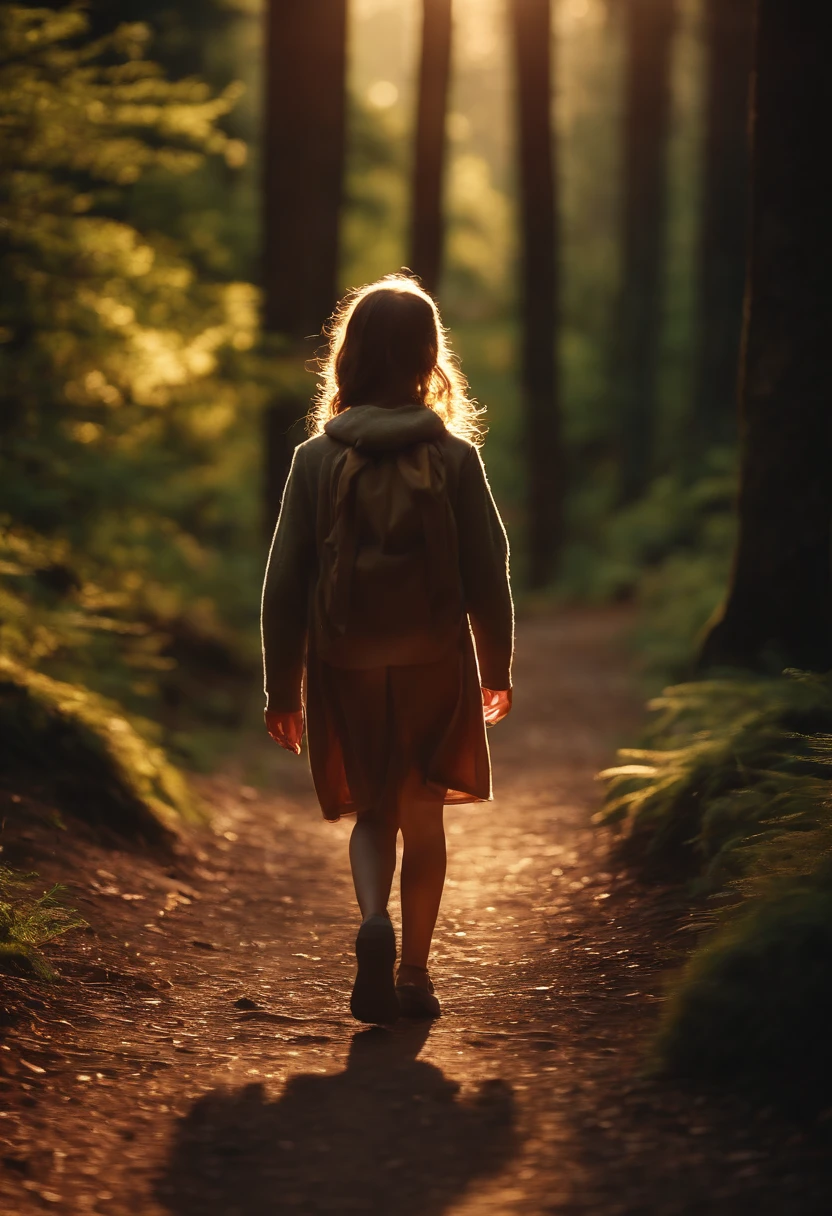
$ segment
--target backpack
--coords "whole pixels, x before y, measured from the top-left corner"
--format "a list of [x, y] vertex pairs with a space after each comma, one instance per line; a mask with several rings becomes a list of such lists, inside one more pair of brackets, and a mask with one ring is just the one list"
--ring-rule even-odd
[[434, 662], [458, 643], [465, 614], [459, 566], [456, 522], [448, 494], [445, 460], [437, 442], [418, 442], [401, 447], [375, 451], [349, 445], [335, 460], [330, 481], [331, 528], [323, 543], [313, 602], [313, 624], [319, 657], [332, 665], [349, 669]]

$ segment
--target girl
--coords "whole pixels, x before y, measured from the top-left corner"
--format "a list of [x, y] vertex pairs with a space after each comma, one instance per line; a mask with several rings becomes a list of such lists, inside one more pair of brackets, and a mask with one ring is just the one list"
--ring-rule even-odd
[[[295, 451], [268, 563], [261, 607], [267, 730], [281, 746], [299, 755], [305, 717], [312, 776], [325, 819], [356, 814], [350, 842], [351, 871], [363, 920], [356, 939], [357, 972], [350, 1007], [357, 1020], [387, 1025], [399, 1015], [437, 1017], [441, 1011], [426, 967], [445, 878], [444, 804], [491, 800], [491, 768], [485, 729], [510, 711], [513, 620], [505, 531], [490, 493], [477, 448], [477, 411], [448, 345], [435, 303], [412, 279], [394, 274], [349, 296], [336, 313], [309, 428], [314, 435]], [[398, 831], [403, 835], [401, 962], [395, 975], [396, 941], [387, 906], [394, 873]]]

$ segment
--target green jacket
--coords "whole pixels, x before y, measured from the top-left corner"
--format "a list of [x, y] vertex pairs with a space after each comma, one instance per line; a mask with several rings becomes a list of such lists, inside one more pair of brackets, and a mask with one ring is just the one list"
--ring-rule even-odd
[[436, 412], [419, 405], [388, 407], [364, 405], [343, 412], [327, 423], [325, 433], [300, 444], [295, 452], [268, 561], [262, 600], [261, 626], [267, 707], [283, 713], [300, 709], [311, 596], [317, 578], [321, 545], [332, 527], [330, 486], [333, 463], [348, 445], [367, 450], [390, 450], [429, 440], [438, 444], [445, 460], [448, 493], [457, 525], [460, 572], [465, 604], [475, 642], [481, 685], [495, 690], [510, 688], [514, 626], [508, 567], [509, 550], [505, 530], [493, 500], [478, 451], [472, 444], [448, 433]]

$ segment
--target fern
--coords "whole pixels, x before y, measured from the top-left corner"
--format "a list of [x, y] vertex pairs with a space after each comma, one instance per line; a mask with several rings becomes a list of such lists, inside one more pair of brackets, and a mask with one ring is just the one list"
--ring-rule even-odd
[[60, 899], [62, 888], [56, 885], [37, 896], [32, 893], [32, 883], [37, 876], [33, 874], [21, 875], [0, 864], [0, 964], [22, 965], [44, 979], [54, 978], [54, 972], [41, 954], [41, 948], [73, 929], [84, 927], [87, 923], [74, 910], [65, 906]]
[[767, 1098], [816, 1107], [828, 1105], [832, 1079], [832, 1045], [828, 1033], [832, 1001], [832, 676], [789, 672], [779, 679], [729, 678], [671, 687], [653, 703], [648, 747], [620, 752], [621, 763], [603, 774], [611, 790], [601, 818], [618, 821], [646, 856], [666, 859], [682, 850], [695, 865], [699, 890], [726, 895], [718, 908], [696, 917], [696, 927], [707, 933], [670, 989], [655, 1046], [658, 1061], [681, 1073], [739, 1085]]
[[599, 821], [621, 823], [623, 832], [639, 843], [646, 856], [669, 859], [683, 851], [696, 865], [711, 890], [728, 876], [754, 867], [765, 843], [784, 834], [806, 833], [813, 822], [826, 822], [825, 798], [832, 752], [827, 732], [832, 726], [832, 677], [790, 671], [778, 680], [751, 677], [703, 681], [671, 687], [649, 704], [654, 716], [646, 734], [652, 747], [619, 751], [621, 763], [599, 774], [610, 786]]

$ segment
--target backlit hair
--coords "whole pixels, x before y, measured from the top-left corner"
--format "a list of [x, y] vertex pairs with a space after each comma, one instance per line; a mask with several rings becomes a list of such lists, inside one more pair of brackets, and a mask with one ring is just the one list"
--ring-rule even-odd
[[479, 416], [482, 412], [468, 394], [468, 386], [450, 346], [435, 303], [416, 281], [402, 274], [392, 274], [347, 294], [336, 310], [326, 330], [329, 341], [326, 355], [319, 362], [319, 387], [308, 418], [310, 435], [321, 434], [327, 421], [347, 408], [384, 400], [398, 403], [417, 402], [436, 410], [451, 433], [477, 443], [482, 437]]

